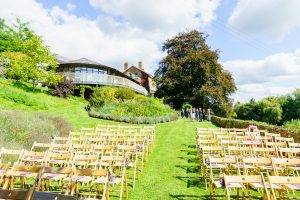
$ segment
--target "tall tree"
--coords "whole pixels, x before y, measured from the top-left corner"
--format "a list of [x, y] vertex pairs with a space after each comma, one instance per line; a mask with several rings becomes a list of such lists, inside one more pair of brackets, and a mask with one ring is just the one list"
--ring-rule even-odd
[[159, 97], [163, 97], [167, 103], [171, 104], [176, 108], [180, 108], [186, 101], [194, 106], [209, 109], [207, 108], [213, 109], [214, 113], [221, 116], [227, 116], [231, 110], [232, 106], [230, 96], [236, 89], [234, 81], [230, 73], [222, 68], [221, 64], [218, 61], [219, 56], [217, 51], [212, 50], [206, 43], [206, 36], [196, 30], [193, 30], [189, 32], [182, 33], [164, 42], [162, 49], [167, 55], [161, 60], [159, 68], [155, 73], [155, 77], [157, 84], [157, 91], [155, 95]]
[[49, 47], [44, 44], [41, 37], [37, 35], [28, 27], [28, 23], [24, 23], [17, 19], [17, 23], [12, 26], [7, 25], [4, 20], [0, 20], [0, 67], [4, 67], [4, 74], [7, 78], [11, 78], [16, 80], [20, 80], [32, 83], [34, 88], [38, 83], [44, 83], [50, 85], [58, 83], [62, 79], [59, 75], [54, 72], [57, 66], [57, 61], [54, 55], [50, 51]]

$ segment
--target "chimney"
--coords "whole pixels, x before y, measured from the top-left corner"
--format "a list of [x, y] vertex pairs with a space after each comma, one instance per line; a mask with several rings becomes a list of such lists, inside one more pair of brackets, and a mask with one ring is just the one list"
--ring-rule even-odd
[[124, 71], [128, 69], [128, 62], [125, 62], [124, 65]]
[[140, 60], [138, 63], [138, 68], [142, 70], [143, 70], [142, 62]]

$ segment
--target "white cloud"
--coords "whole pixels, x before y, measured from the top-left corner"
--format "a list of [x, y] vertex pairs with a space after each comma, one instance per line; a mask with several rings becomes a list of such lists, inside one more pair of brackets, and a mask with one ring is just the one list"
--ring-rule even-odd
[[90, 4], [95, 7], [98, 8], [107, 13], [112, 14], [117, 18], [121, 18], [127, 22], [133, 27], [148, 31], [156, 31], [158, 30], [166, 33], [182, 31], [186, 28], [197, 28], [209, 24], [215, 17], [214, 13], [219, 4], [219, 0], [171, 0], [173, 1], [165, 0], [126, 0], [90, 0]]
[[127, 35], [123, 36], [117, 33], [115, 34], [108, 34], [100, 28], [97, 20], [91, 20], [83, 17], [79, 17], [71, 13], [56, 6], [50, 9], [46, 9], [40, 4], [32, 0], [27, 0], [25, 1], [0, 1], [0, 18], [4, 18], [10, 24], [14, 23], [17, 17], [29, 22], [32, 29], [42, 36], [46, 43], [50, 46], [52, 51], [67, 57], [76, 58], [86, 57], [117, 68], [121, 69], [123, 62], [128, 61], [133, 64], [137, 64], [139, 60], [143, 61], [150, 71], [154, 71], [150, 67], [155, 66], [155, 61], [161, 57], [161, 53], [157, 44], [153, 41], [139, 37], [135, 37]]
[[76, 16], [73, 11], [77, 6], [70, 3], [66, 5], [67, 9], [64, 10], [57, 6], [50, 8], [43, 7], [42, 4], [34, 0], [2, 0], [0, 3], [0, 18], [5, 18], [9, 24], [13, 23], [17, 17], [29, 22], [32, 29], [42, 36], [46, 43], [50, 46], [52, 51], [66, 57], [75, 58], [85, 57], [121, 69], [125, 60], [134, 65], [141, 60], [148, 71], [153, 72], [157, 66], [157, 61], [160, 60], [163, 54], [160, 49], [161, 42], [169, 36], [179, 31], [183, 31], [187, 28], [196, 28], [202, 24], [207, 24], [214, 19], [214, 12], [219, 3], [219, 0], [177, 0], [171, 3], [168, 1], [144, 1], [116, 0], [108, 1], [104, 0], [96, 1], [91, 1], [91, 4], [99, 8], [99, 16], [93, 20], [83, 17]]
[[75, 10], [77, 6], [76, 5], [71, 3], [67, 3], [67, 5], [66, 6], [69, 11], [71, 11]]
[[300, 0], [260, 0], [256, 2], [249, 0], [238, 0], [237, 4], [233, 12], [228, 21], [229, 25], [230, 25], [251, 34], [260, 35], [260, 34], [277, 41], [281, 41], [288, 33], [296, 27], [300, 26], [300, 14], [299, 16]]
[[290, 53], [280, 53], [272, 55], [260, 60], [238, 60], [228, 61], [223, 63], [224, 67], [232, 72], [238, 87], [238, 90], [234, 97], [239, 100], [244, 101], [248, 100], [252, 98], [259, 99], [267, 96], [274, 95], [279, 95], [288, 93], [292, 92], [295, 88], [300, 87], [300, 49], [298, 49], [294, 52]]

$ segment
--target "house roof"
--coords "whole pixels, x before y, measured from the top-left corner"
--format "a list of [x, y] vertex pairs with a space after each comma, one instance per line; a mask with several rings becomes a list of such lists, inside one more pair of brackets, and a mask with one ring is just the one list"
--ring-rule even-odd
[[123, 73], [127, 73], [125, 72], [130, 71], [128, 70], [133, 68], [138, 70], [142, 72], [143, 73], [147, 74], [148, 76], [152, 78], [153, 76], [149, 73], [145, 71], [144, 70], [139, 68], [135, 66], [130, 66], [130, 67], [123, 71]]
[[56, 55], [58, 61], [61, 66], [73, 64], [77, 65], [80, 64], [88, 65], [95, 68], [104, 68], [108, 69], [112, 71], [120, 76], [124, 77], [139, 84], [139, 82], [138, 82], [132, 78], [128, 76], [122, 72], [115, 68], [107, 66], [92, 60], [85, 58], [83, 58], [72, 60], [62, 56]]

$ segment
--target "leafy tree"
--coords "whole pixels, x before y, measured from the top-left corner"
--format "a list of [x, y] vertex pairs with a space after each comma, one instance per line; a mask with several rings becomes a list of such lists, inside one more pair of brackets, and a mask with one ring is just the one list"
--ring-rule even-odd
[[282, 121], [284, 122], [289, 121], [293, 119], [300, 119], [300, 89], [296, 89], [292, 94], [284, 97], [284, 100], [281, 101], [282, 111], [283, 109], [283, 114]]
[[188, 102], [194, 106], [204, 108], [209, 108], [213, 109], [214, 113], [218, 115], [225, 116], [231, 111], [231, 103], [230, 94], [234, 92], [236, 89], [234, 81], [230, 73], [224, 70], [218, 60], [219, 56], [217, 51], [213, 51], [206, 43], [206, 37], [201, 33], [195, 30], [186, 33], [182, 33], [164, 42], [162, 49], [168, 54], [161, 60], [159, 68], [155, 73], [155, 79], [157, 83], [157, 91], [155, 95], [158, 97], [164, 97], [165, 102], [173, 105], [176, 109], [181, 108], [184, 102]]
[[236, 118], [246, 120], [250, 120], [261, 121], [273, 124], [279, 124], [281, 120], [282, 116], [282, 110], [279, 102], [277, 98], [273, 97], [270, 97], [266, 98], [256, 102], [253, 98], [247, 103], [243, 104], [238, 102], [235, 106], [234, 110], [236, 113]]
[[57, 66], [57, 62], [56, 59], [47, 46], [43, 44], [41, 37], [37, 35], [31, 30], [29, 28], [27, 23], [23, 23], [17, 18], [17, 23], [11, 27], [7, 25], [4, 20], [0, 20], [0, 67], [4, 67], [4, 75], [8, 78], [24, 81], [32, 83], [34, 88], [38, 83], [42, 83], [50, 85], [58, 83], [61, 79], [59, 75], [54, 72]]

